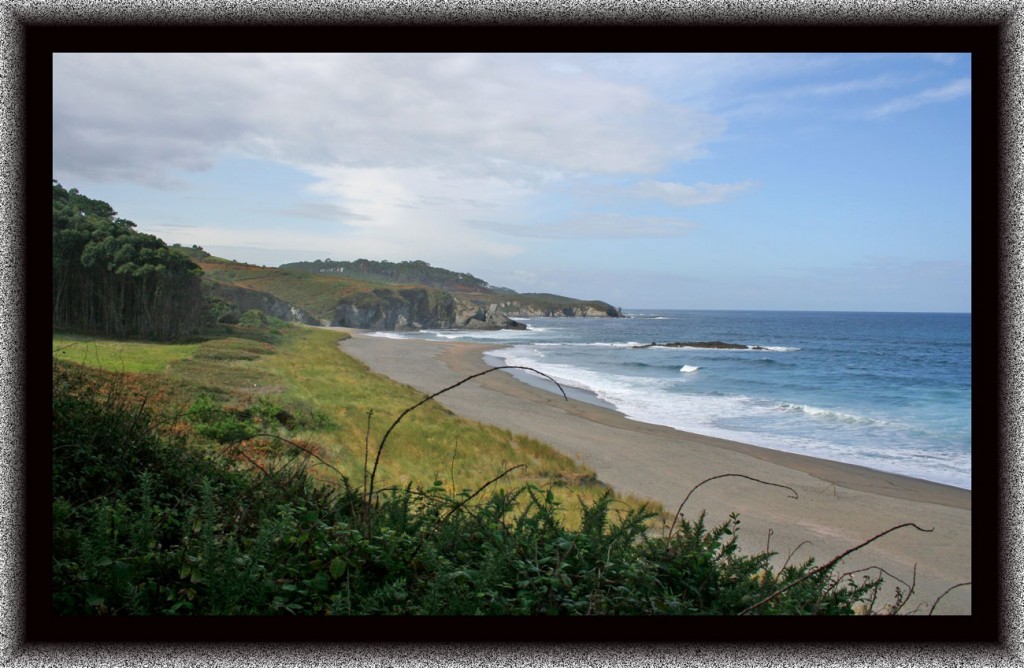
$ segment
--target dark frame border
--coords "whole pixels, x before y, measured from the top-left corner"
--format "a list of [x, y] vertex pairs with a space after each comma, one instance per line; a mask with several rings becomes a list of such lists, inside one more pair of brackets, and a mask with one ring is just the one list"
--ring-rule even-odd
[[[1006, 28], [995, 16], [975, 24], [886, 23], [882, 21], [826, 25], [812, 19], [764, 26], [765, 15], [685, 23], [652, 14], [624, 22], [553, 19], [540, 16], [484, 26], [488, 19], [433, 25], [411, 13], [389, 23], [350, 18], [343, 28], [320, 23], [302, 28], [296, 22], [185, 25], [117, 23], [111, 12], [104, 24], [17, 16], [22, 49], [13, 61], [20, 67], [21, 103], [4, 120], [17, 116], [21, 154], [5, 158], [6, 201], [21, 205], [22, 230], [7, 230], [6, 245], [21, 243], [23, 276], [4, 303], [19, 306], [23, 322], [13, 335], [6, 321], [4, 350], [24, 350], [18, 374], [24, 394], [5, 386], [6, 409], [16, 403], [23, 419], [16, 426], [15, 450], [31, 442], [29, 429], [46, 412], [36, 410], [49, 394], [41, 349], [48, 309], [28, 294], [41, 292], [49, 282], [46, 261], [38, 256], [48, 248], [38, 204], [50, 198], [44, 180], [53, 153], [48, 124], [51, 84], [49, 55], [56, 51], [96, 50], [139, 51], [334, 50], [323, 45], [346, 44], [345, 50], [445, 50], [528, 51], [637, 50], [676, 50], [678, 44], [697, 51], [774, 51], [781, 44], [794, 51], [972, 51], [974, 251], [973, 290], [976, 369], [995, 372], [1012, 342], [1005, 339], [1011, 294], [999, 282], [1009, 268], [1004, 251], [1011, 236], [1007, 192], [1009, 108]], [[101, 641], [192, 642], [368, 642], [552, 642], [609, 641], [667, 643], [697, 641], [684, 655], [702, 646], [711, 659], [719, 648], [746, 657], [757, 650], [730, 644], [739, 641], [803, 642], [798, 648], [777, 646], [760, 649], [779, 658], [836, 657], [819, 643], [850, 643], [852, 636], [867, 642], [901, 643], [884, 649], [887, 657], [910, 641], [942, 643], [942, 652], [957, 651], [950, 641], [981, 641], [995, 654], [1007, 633], [1009, 591], [995, 594], [1017, 578], [996, 558], [1010, 547], [1000, 536], [1017, 518], [997, 503], [1009, 501], [1018, 465], [1004, 448], [1001, 465], [993, 451], [975, 453], [975, 476], [994, 484], [975, 488], [974, 615], [964, 618], [858, 619], [856, 630], [835, 623], [855, 620], [757, 620], [756, 626], [743, 620], [655, 619], [595, 620], [478, 619], [434, 620], [430, 624], [376, 619], [249, 619], [159, 620], [48, 619], [48, 569], [32, 567], [49, 557], [36, 550], [49, 539], [48, 490], [37, 475], [48, 461], [30, 449], [25, 460], [26, 477], [11, 481], [24, 496], [12, 508], [27, 511], [21, 532], [27, 540], [19, 566], [27, 566], [27, 591], [20, 592], [27, 614], [16, 634], [23, 650], [36, 643]], [[973, 424], [1000, 425], [1004, 438], [1012, 432], [990, 396], [978, 394]], [[999, 397], [1008, 400], [1010, 380], [1003, 376]], [[867, 648], [860, 642], [846, 645], [844, 656]], [[1002, 220], [998, 236], [988, 221]], [[623, 645], [600, 645], [617, 652]], [[46, 587], [40, 608], [39, 585]]]

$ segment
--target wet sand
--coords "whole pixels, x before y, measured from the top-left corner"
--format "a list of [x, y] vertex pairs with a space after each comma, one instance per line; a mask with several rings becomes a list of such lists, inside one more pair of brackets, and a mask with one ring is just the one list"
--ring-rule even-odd
[[[656, 501], [674, 512], [692, 488], [705, 479], [725, 474], [738, 474], [793, 488], [800, 498], [794, 499], [788, 490], [738, 477], [727, 477], [706, 483], [694, 492], [682, 511], [691, 518], [706, 509], [709, 523], [722, 522], [734, 511], [740, 516], [739, 544], [746, 553], [769, 548], [779, 554], [776, 564], [801, 562], [813, 556], [819, 565], [894, 526], [910, 522], [930, 532], [904, 527], [845, 557], [835, 572], [839, 574], [870, 568], [874, 576], [880, 567], [888, 573], [880, 602], [889, 602], [895, 585], [906, 591], [913, 582], [915, 592], [901, 611], [927, 615], [936, 599], [951, 586], [971, 580], [971, 491], [861, 467], [771, 450], [631, 420], [615, 411], [533, 387], [501, 370], [480, 377], [436, 398], [440, 403], [461, 416], [535, 438], [592, 468], [599, 479], [617, 491]], [[357, 330], [337, 328], [353, 335], [339, 345], [342, 351], [364, 362], [369, 368], [430, 395], [488, 367], [482, 353], [498, 346], [461, 342], [434, 342], [369, 336]], [[941, 598], [933, 614], [971, 614], [971, 586], [958, 587]]]

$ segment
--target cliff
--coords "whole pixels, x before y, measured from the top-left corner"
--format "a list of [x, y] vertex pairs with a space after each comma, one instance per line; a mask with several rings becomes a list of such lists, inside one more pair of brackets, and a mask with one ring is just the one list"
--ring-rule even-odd
[[[209, 294], [236, 305], [241, 312], [254, 308], [281, 319], [311, 324], [381, 330], [456, 329], [527, 329], [514, 317], [618, 317], [619, 310], [604, 302], [579, 300], [550, 294], [521, 294], [504, 288], [493, 288], [472, 276], [429, 267], [426, 263], [354, 263], [350, 266], [334, 266], [342, 263], [293, 263], [286, 269], [252, 265], [212, 257], [200, 248], [191, 249], [204, 273], [203, 280]], [[446, 283], [448, 287], [397, 284], [373, 272], [382, 271], [381, 266], [393, 276], [405, 277], [414, 271], [436, 283]], [[357, 268], [362, 278], [352, 278]]]
[[493, 304], [492, 305], [510, 317], [621, 317], [621, 309], [605, 304], [586, 302], [576, 303], [568, 302], [563, 297], [564, 302], [556, 304], [547, 304], [525, 301], [511, 300]]
[[205, 282], [204, 287], [204, 293], [209, 296], [221, 299], [235, 306], [239, 315], [253, 309], [286, 321], [295, 322], [311, 325], [325, 325], [323, 321], [302, 309], [280, 299], [269, 293], [239, 286], [219, 283]]
[[351, 298], [338, 303], [329, 325], [381, 330], [455, 329], [461, 328], [478, 329], [525, 329], [525, 325], [513, 321], [495, 309], [490, 309], [468, 302], [442, 290], [415, 287], [398, 289], [388, 288], [377, 288], [368, 293], [358, 293]]

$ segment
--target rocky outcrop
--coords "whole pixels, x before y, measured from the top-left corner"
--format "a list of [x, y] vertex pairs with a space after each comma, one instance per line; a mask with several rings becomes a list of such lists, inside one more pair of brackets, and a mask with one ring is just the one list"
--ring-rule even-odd
[[457, 314], [454, 326], [456, 328], [479, 329], [505, 329], [526, 330], [526, 325], [512, 320], [504, 313], [500, 311], [498, 304], [490, 304], [486, 307], [478, 305], [456, 298], [456, 302], [460, 307]]
[[351, 327], [361, 329], [392, 331], [411, 331], [423, 329], [526, 330], [526, 325], [516, 321], [513, 317], [617, 317], [621, 315], [618, 309], [599, 302], [556, 301], [546, 295], [538, 300], [513, 299], [490, 303], [457, 295], [442, 289], [426, 287], [382, 287], [367, 291], [356, 292], [342, 299], [331, 312], [319, 313], [319, 318], [266, 292], [222, 283], [210, 283], [208, 293], [236, 305], [239, 313], [254, 309], [284, 320], [313, 325]]
[[412, 288], [402, 289], [380, 288], [367, 293], [360, 293], [339, 303], [330, 325], [366, 329], [394, 331], [428, 329], [476, 329], [485, 330], [508, 329], [526, 329], [525, 325], [513, 321], [493, 305], [484, 307], [456, 297], [445, 291], [428, 288]]
[[250, 310], [257, 310], [271, 316], [287, 321], [311, 325], [326, 325], [327, 323], [315, 317], [302, 309], [280, 299], [269, 293], [233, 285], [211, 283], [206, 286], [206, 291], [209, 296], [217, 297], [236, 306], [240, 314]]
[[621, 309], [601, 302], [594, 303], [569, 301], [565, 300], [553, 303], [539, 303], [523, 300], [508, 300], [489, 305], [510, 318], [521, 317], [621, 317]]
[[616, 309], [608, 310], [602, 310], [588, 305], [570, 305], [555, 307], [520, 306], [508, 313], [513, 316], [524, 317], [620, 317], [620, 313]]

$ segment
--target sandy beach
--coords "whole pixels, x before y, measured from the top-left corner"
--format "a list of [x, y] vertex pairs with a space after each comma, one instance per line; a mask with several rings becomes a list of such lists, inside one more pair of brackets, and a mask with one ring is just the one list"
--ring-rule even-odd
[[[616, 490], [659, 502], [673, 512], [697, 482], [724, 474], [738, 474], [793, 488], [800, 498], [794, 499], [789, 491], [738, 477], [727, 477], [704, 484], [689, 498], [683, 514], [691, 518], [706, 509], [709, 523], [719, 523], [736, 511], [741, 519], [739, 542], [745, 552], [761, 551], [768, 545], [780, 564], [795, 550], [791, 560], [798, 563], [812, 556], [821, 564], [897, 524], [913, 523], [929, 532], [904, 527], [845, 557], [835, 572], [839, 574], [864, 569], [876, 576], [880, 567], [887, 582], [879, 602], [890, 602], [896, 585], [906, 592], [912, 582], [915, 592], [901, 612], [928, 614], [937, 598], [952, 586], [971, 580], [971, 491], [845, 464], [791, 454], [630, 420], [615, 411], [538, 389], [500, 371], [484, 375], [436, 399], [456, 414], [541, 440], [595, 470], [599, 479]], [[342, 329], [352, 335], [339, 348], [373, 370], [429, 394], [489, 368], [482, 356], [493, 345], [406, 340], [369, 336], [357, 330]], [[971, 614], [971, 586], [964, 586], [945, 594], [933, 614]]]

